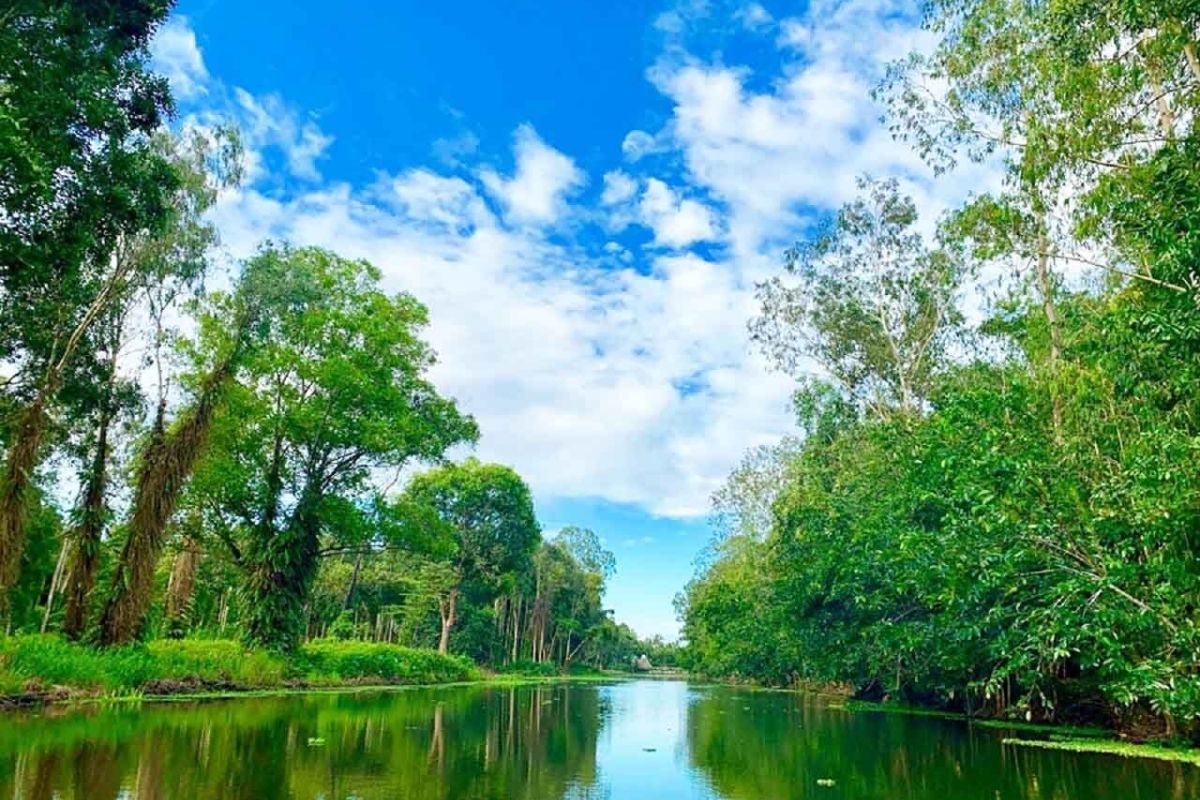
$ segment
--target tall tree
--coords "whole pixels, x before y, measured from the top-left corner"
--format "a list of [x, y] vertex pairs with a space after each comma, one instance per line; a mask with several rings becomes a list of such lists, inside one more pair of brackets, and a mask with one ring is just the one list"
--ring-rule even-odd
[[912, 200], [900, 194], [896, 181], [861, 180], [863, 197], [843, 207], [827, 230], [793, 248], [787, 255], [786, 276], [773, 278], [758, 287], [763, 313], [750, 324], [753, 336], [779, 369], [800, 376], [817, 366], [826, 371], [853, 402], [879, 416], [916, 413], [925, 401], [960, 315], [955, 300], [963, 271], [944, 251], [927, 249], [915, 225], [918, 217]]
[[322, 553], [368, 549], [407, 537], [407, 519], [383, 499], [379, 475], [421, 462], [440, 459], [450, 446], [475, 440], [476, 424], [437, 392], [426, 376], [435, 356], [419, 335], [427, 322], [427, 310], [408, 294], [389, 296], [379, 289], [380, 273], [366, 262], [346, 260], [319, 249], [286, 249], [270, 252], [294, 293], [271, 316], [269, 333], [249, 355], [230, 392], [228, 410], [218, 424], [218, 444], [207, 470], [220, 480], [231, 549], [246, 575], [247, 635], [252, 642], [284, 650], [294, 647], [305, 626], [304, 610]]
[[438, 646], [439, 652], [448, 653], [451, 633], [457, 620], [459, 598], [464, 580], [477, 580], [495, 587], [503, 574], [526, 570], [540, 537], [530, 492], [523, 480], [511, 468], [470, 459], [460, 464], [449, 464], [415, 476], [405, 490], [405, 498], [416, 506], [430, 508], [445, 525], [454, 551], [451, 561], [455, 583], [446, 593], [440, 604], [441, 629]]
[[134, 494], [123, 544], [100, 620], [100, 641], [107, 645], [126, 643], [138, 635], [151, 599], [155, 566], [165, 543], [167, 528], [189, 479], [207, 447], [214, 422], [233, 381], [257, 346], [271, 335], [272, 316], [289, 304], [317, 301], [311, 290], [289, 281], [289, 274], [278, 253], [269, 249], [247, 262], [234, 292], [210, 294], [201, 310], [199, 341], [187, 350], [192, 365], [183, 382], [190, 399], [168, 428], [162, 403], [140, 454], [136, 468]]
[[23, 552], [25, 515], [31, 503], [32, 477], [43, 450], [43, 438], [61, 385], [90, 329], [137, 273], [137, 260], [128, 257], [128, 239], [156, 232], [168, 218], [168, 198], [180, 181], [170, 164], [155, 151], [150, 137], [172, 107], [165, 80], [147, 71], [148, 41], [170, 7], [162, 0], [95, 2], [23, 2], [5, 7], [0, 34], [0, 174], [0, 354], [15, 372], [5, 388], [15, 398], [0, 486], [0, 614]]

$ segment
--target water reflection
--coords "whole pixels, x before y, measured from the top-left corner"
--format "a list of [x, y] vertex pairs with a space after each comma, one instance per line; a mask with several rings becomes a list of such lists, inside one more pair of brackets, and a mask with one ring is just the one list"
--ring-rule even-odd
[[689, 686], [681, 683], [640, 681], [620, 684], [499, 688], [465, 687], [374, 693], [317, 695], [87, 710], [55, 709], [42, 714], [0, 715], [0, 797], [24, 800], [213, 800], [229, 798], [330, 800], [502, 798], [572, 800], [679, 797], [742, 800], [783, 797], [912, 800], [1081, 800], [1112, 797], [1139, 800], [1200, 797], [1200, 770], [1189, 766], [1020, 750], [1000, 745], [1001, 734], [942, 721], [881, 714], [846, 714], [805, 696]]

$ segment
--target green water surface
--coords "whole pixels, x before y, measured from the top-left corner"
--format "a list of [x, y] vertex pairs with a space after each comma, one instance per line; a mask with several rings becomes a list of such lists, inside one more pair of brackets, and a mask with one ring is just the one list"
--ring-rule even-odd
[[844, 711], [815, 696], [692, 685], [678, 681], [641, 681], [499, 687], [468, 686], [83, 708], [51, 708], [36, 713], [0, 714], [0, 798], [19, 800], [134, 800], [301, 799], [342, 800], [502, 798], [644, 800], [651, 798], [699, 798], [859, 800], [1158, 800], [1200, 797], [1200, 768], [1184, 764], [1031, 750], [1001, 744], [1006, 733], [939, 719]]

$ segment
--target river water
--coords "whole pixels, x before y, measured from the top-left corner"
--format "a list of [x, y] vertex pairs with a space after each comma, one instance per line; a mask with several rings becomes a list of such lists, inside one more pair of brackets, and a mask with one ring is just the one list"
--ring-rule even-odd
[[1166, 800], [1200, 797], [1200, 768], [1154, 761], [1040, 751], [1001, 744], [1007, 733], [939, 719], [841, 710], [814, 696], [695, 685], [679, 681], [640, 680], [607, 684], [586, 683], [511, 687], [468, 686], [67, 709], [0, 715], [0, 800], [218, 800], [537, 799], [647, 800], [651, 798], [873, 800]]

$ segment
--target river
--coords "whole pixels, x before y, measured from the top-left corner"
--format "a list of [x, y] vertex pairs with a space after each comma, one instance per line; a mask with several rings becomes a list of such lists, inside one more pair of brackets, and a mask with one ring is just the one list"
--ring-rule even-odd
[[277, 800], [489, 799], [646, 800], [650, 798], [870, 800], [1160, 800], [1200, 797], [1200, 767], [1155, 761], [1041, 751], [1001, 744], [1007, 733], [940, 719], [840, 710], [819, 697], [653, 680], [627, 682], [424, 688], [80, 708], [55, 708], [0, 716], [0, 798], [19, 800]]

